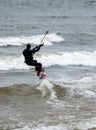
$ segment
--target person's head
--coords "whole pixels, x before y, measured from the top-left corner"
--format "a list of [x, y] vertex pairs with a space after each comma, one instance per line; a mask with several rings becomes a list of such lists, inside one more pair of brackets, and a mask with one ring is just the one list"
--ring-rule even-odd
[[31, 45], [29, 44], [27, 44], [26, 48], [29, 49], [31, 48]]

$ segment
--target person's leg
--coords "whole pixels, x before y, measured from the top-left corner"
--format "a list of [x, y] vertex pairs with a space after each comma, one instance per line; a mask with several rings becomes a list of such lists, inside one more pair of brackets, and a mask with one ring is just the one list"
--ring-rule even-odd
[[33, 60], [32, 63], [33, 64], [35, 65], [35, 71], [38, 71], [38, 66], [36, 65], [37, 61], [38, 60]]
[[41, 75], [40, 74], [40, 72], [42, 68], [42, 64], [37, 62], [36, 60], [32, 60], [31, 65], [37, 67], [35, 69], [37, 72], [37, 76]]
[[41, 75], [40, 74], [40, 72], [42, 68], [42, 64], [37, 62], [37, 66], [38, 70], [36, 71], [38, 71], [37, 76]]

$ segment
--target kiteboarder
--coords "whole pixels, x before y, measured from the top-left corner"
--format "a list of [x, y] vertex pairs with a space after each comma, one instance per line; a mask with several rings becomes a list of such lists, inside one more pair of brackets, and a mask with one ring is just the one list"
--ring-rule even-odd
[[34, 60], [34, 57], [33, 57], [35, 53], [36, 52], [40, 50], [40, 48], [45, 44], [43, 43], [39, 45], [34, 47], [35, 48], [31, 49], [31, 45], [29, 44], [26, 45], [26, 49], [23, 50], [23, 55], [25, 59], [25, 63], [30, 66], [35, 66], [35, 70], [37, 71], [37, 76], [41, 75], [40, 74], [40, 72], [42, 68], [42, 64], [38, 62], [36, 61], [38, 60]]

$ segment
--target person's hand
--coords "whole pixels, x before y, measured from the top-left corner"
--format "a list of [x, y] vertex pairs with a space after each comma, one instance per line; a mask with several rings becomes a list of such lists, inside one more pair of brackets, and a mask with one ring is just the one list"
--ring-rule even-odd
[[41, 47], [45, 44], [43, 43], [39, 45], [41, 46], [39, 47]]

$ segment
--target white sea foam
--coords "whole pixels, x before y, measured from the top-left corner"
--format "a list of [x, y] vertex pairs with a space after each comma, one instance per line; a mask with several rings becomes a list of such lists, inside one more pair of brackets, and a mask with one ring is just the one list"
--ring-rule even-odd
[[63, 126], [64, 127], [57, 125], [59, 126], [46, 126], [48, 127], [44, 126], [40, 126], [36, 128], [35, 127], [33, 128], [29, 128], [31, 127], [25, 126], [24, 128], [16, 129], [14, 130], [69, 130]]
[[81, 122], [75, 123], [75, 121], [73, 126], [71, 123], [72, 122], [67, 122], [66, 124], [62, 123], [64, 124], [59, 124], [55, 126], [56, 125], [50, 126], [46, 126], [42, 124], [43, 125], [39, 125], [36, 127], [32, 127], [32, 125], [30, 126], [23, 126], [25, 127], [18, 129], [20, 128], [14, 130], [69, 130], [78, 129], [83, 130], [94, 129], [95, 130], [96, 128], [96, 118], [91, 118], [93, 119], [88, 119], [87, 121], [87, 119]]
[[29, 65], [28, 67], [25, 63], [24, 65], [24, 60], [23, 56], [17, 57], [11, 57], [13, 56], [7, 57], [2, 57], [4, 56], [0, 57], [0, 70], [6, 70], [19, 69], [29, 69]]
[[[14, 46], [20, 46], [24, 44], [30, 43], [38, 45], [39, 43], [40, 45], [40, 42], [44, 36], [45, 35], [35, 35], [33, 36], [26, 36], [12, 37], [0, 37], [0, 46], [5, 46], [9, 45]], [[54, 33], [50, 34], [49, 34], [45, 37], [44, 42], [45, 45], [52, 45], [52, 42], [60, 42], [65, 40], [65, 39], [58, 35]]]
[[[91, 66], [96, 66], [96, 51], [92, 52], [87, 52], [81, 51], [83, 52], [63, 52], [59, 53], [61, 52], [57, 53], [41, 53], [43, 54], [37, 53], [41, 55], [37, 55], [36, 54], [35, 59], [43, 64], [43, 66], [48, 67], [52, 65], [58, 65], [62, 66], [73, 65]], [[23, 56], [16, 57], [14, 56], [1, 56], [0, 59], [0, 70], [4, 70], [19, 69], [28, 69], [31, 68], [24, 63], [24, 59]]]
[[53, 87], [54, 87], [52, 83], [51, 83], [47, 80], [42, 80], [42, 82], [40, 84], [37, 88], [42, 94], [43, 97], [50, 95], [50, 98], [53, 99], [58, 98], [56, 97], [56, 93], [53, 89]]
[[92, 129], [93, 128], [95, 130], [96, 128], [96, 118], [91, 118], [93, 119], [86, 120], [85, 122], [81, 122], [77, 124], [77, 129], [78, 127], [78, 125], [80, 129], [85, 130]]
[[49, 96], [48, 97], [47, 103], [51, 105], [56, 108], [60, 108], [64, 107], [64, 103], [57, 98], [56, 91], [54, 90], [54, 86], [51, 82], [47, 80], [43, 80], [40, 84], [36, 89], [38, 89], [41, 93], [43, 97]]
[[39, 58], [41, 59], [37, 58], [40, 62], [42, 62], [44, 66], [59, 65], [63, 66], [64, 65], [77, 65], [92, 66], [96, 66], [96, 51], [92, 52], [88, 52], [83, 51], [79, 52], [68, 52], [54, 53], [44, 54]]

